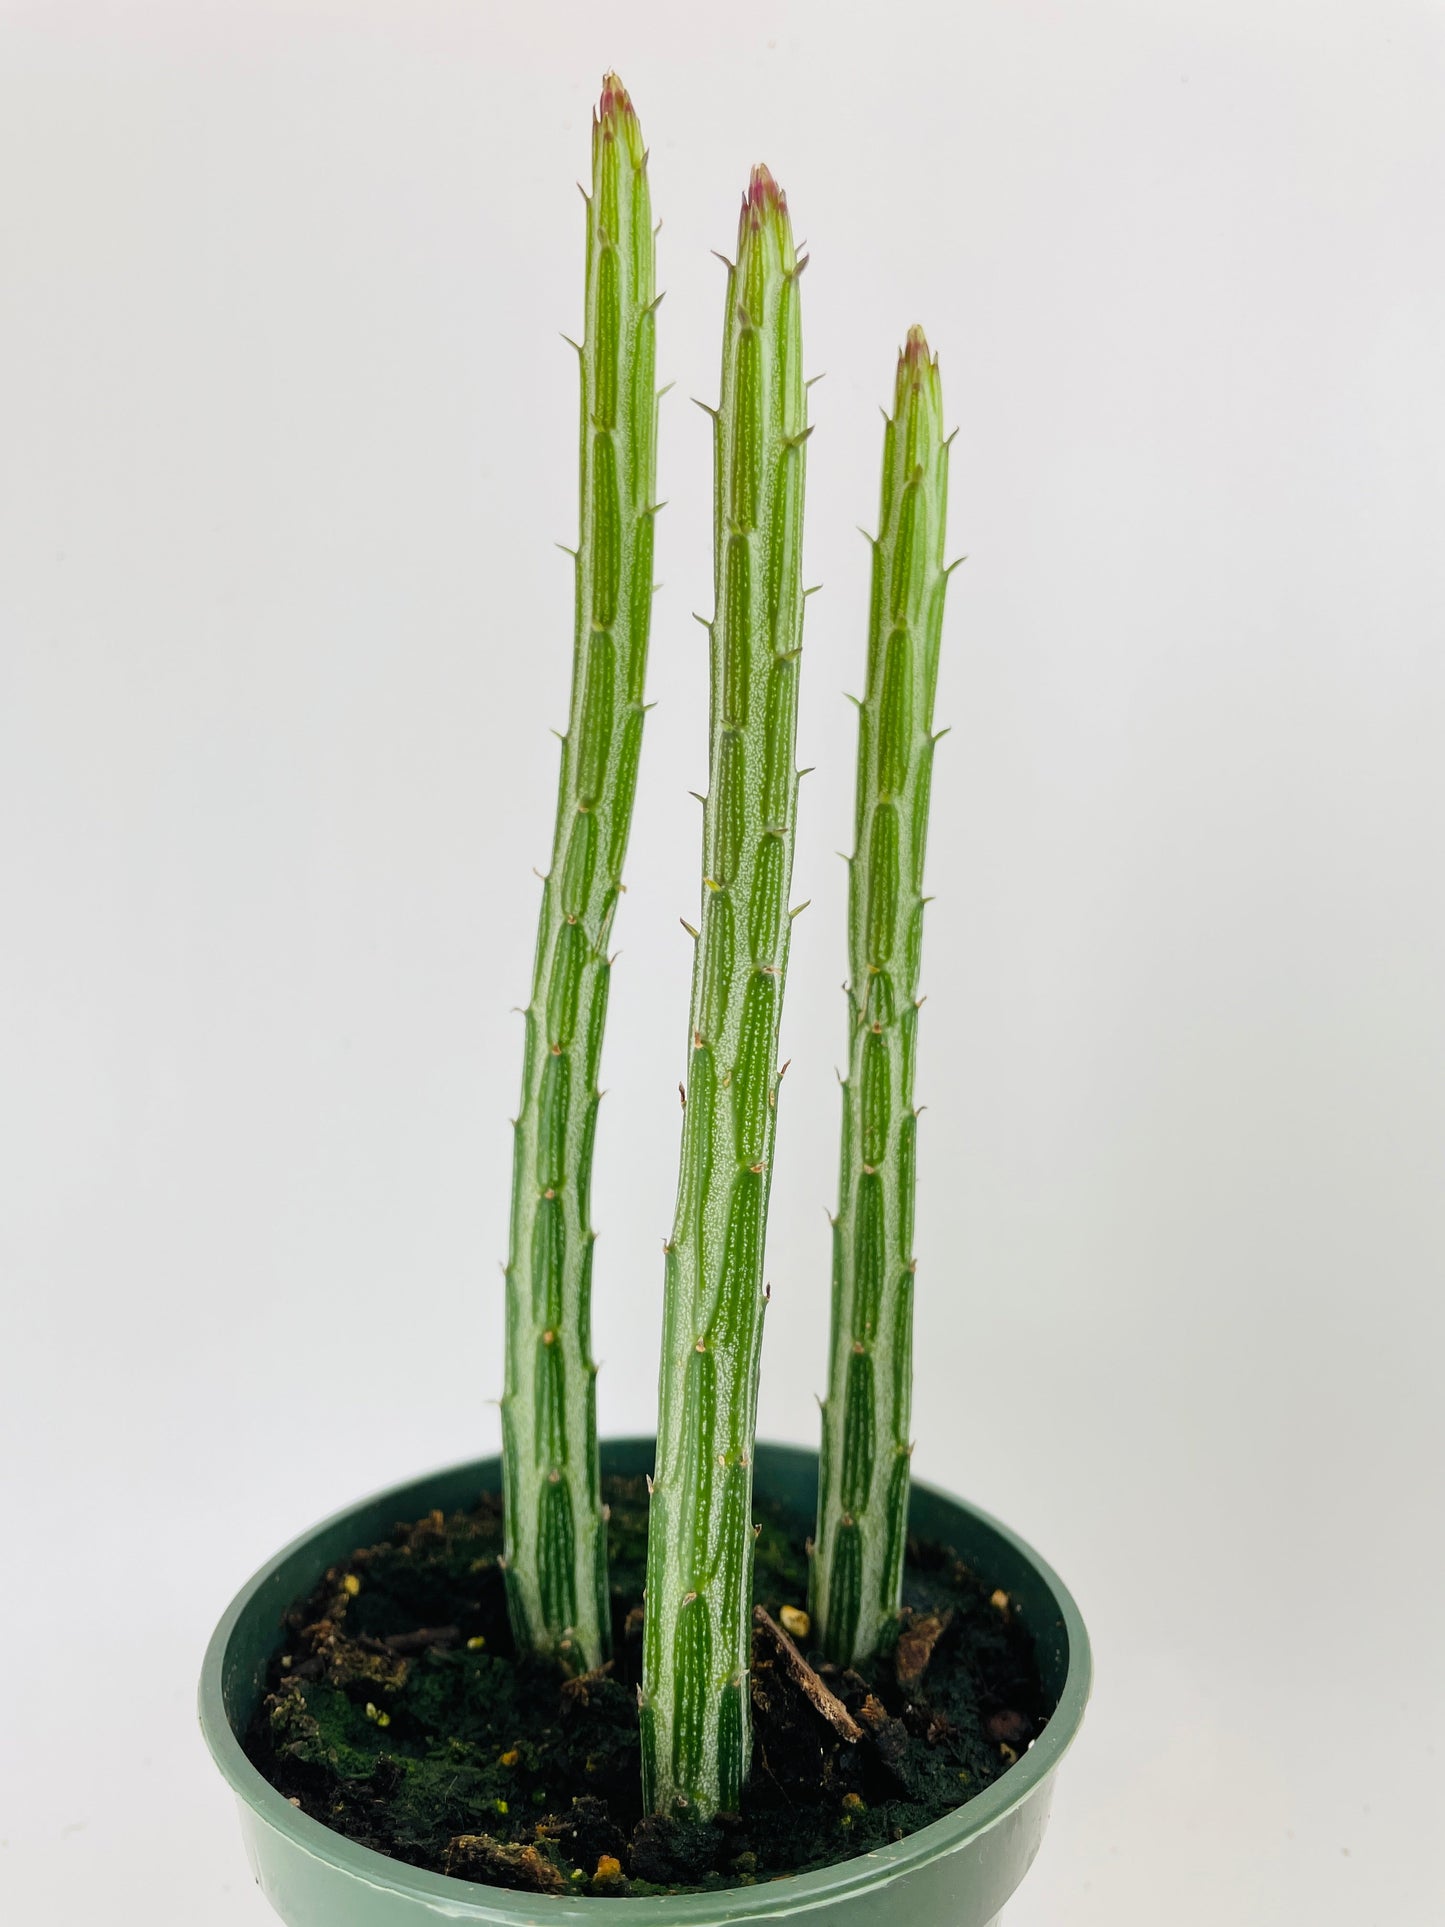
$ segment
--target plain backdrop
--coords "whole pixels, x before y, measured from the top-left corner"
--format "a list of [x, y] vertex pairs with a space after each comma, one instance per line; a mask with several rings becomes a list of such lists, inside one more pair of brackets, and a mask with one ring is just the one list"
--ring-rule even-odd
[[844, 971], [843, 889], [866, 584], [883, 402], [903, 330], [920, 319], [940, 354], [956, 441], [950, 536], [959, 553], [943, 650], [922, 1032], [915, 1464], [1014, 1523], [1076, 1590], [1096, 1645], [1096, 1696], [1009, 1927], [1430, 1927], [1445, 1917], [1436, 1828], [1441, 1805], [1445, 955], [1445, 457], [1445, 12], [1420, 0], [913, 0], [906, 6], [450, 0], [5, 0], [0, 6], [0, 1249], [4, 1286], [0, 1891], [16, 1920], [262, 1927], [230, 1806], [194, 1729], [193, 1683], [208, 1630], [238, 1583], [293, 1532], [368, 1489], [495, 1446], [511, 1107], [567, 678], [575, 488], [577, 331], [590, 102], [615, 63], [644, 116], [660, 233], [661, 493], [650, 721], [618, 948], [596, 1177], [596, 1330], [604, 1430], [645, 1427], [654, 1406], [662, 1237], [670, 1221], [698, 846], [710, 568], [708, 424], [687, 397], [715, 398], [723, 271], [748, 165], [772, 165], [814, 258], [803, 292], [813, 405], [801, 755], [804, 785], [775, 1204], [760, 1428], [811, 1442], [822, 1385]]

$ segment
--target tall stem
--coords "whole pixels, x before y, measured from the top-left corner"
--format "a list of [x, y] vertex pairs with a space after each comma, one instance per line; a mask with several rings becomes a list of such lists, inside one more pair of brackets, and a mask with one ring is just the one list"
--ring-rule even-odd
[[736, 262], [727, 278], [721, 404], [715, 416], [715, 613], [712, 621], [709, 792], [704, 804], [702, 912], [696, 947], [677, 1212], [666, 1254], [658, 1448], [649, 1526], [642, 1710], [644, 1793], [653, 1811], [686, 1806], [702, 1816], [737, 1807], [748, 1764], [753, 1439], [764, 1301], [763, 1260], [776, 1119], [778, 1038], [786, 967], [796, 791], [796, 702], [803, 609], [801, 561], [806, 425], [799, 311], [799, 273], [784, 195], [760, 166], [743, 201]]
[[908, 1513], [914, 1274], [913, 1241], [916, 1117], [913, 1094], [923, 909], [922, 885], [933, 749], [932, 719], [947, 572], [943, 565], [948, 461], [939, 374], [921, 329], [912, 329], [898, 361], [894, 414], [885, 429], [879, 536], [874, 543], [867, 689], [859, 714], [855, 853], [850, 862], [849, 1069], [844, 1087], [839, 1209], [833, 1224], [833, 1289], [829, 1389], [824, 1406], [818, 1516], [810, 1584], [814, 1636], [827, 1657], [845, 1665], [869, 1657], [898, 1612]]
[[600, 1492], [590, 1314], [592, 1245], [590, 1178], [610, 966], [607, 948], [629, 834], [644, 715], [644, 680], [651, 611], [656, 428], [653, 223], [641, 130], [618, 77], [607, 75], [593, 130], [592, 192], [587, 202], [586, 323], [581, 351], [580, 530], [575, 566], [576, 619], [570, 716], [562, 752], [552, 864], [544, 885], [526, 1037], [521, 1108], [515, 1125], [511, 1237], [506, 1279], [506, 1384], [502, 1407], [508, 1596], [518, 1644], [590, 1669], [606, 1658], [610, 1646], [605, 1527]]

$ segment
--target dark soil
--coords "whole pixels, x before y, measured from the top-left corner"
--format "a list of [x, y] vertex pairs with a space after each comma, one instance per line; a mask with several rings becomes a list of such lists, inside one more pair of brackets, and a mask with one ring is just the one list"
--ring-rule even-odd
[[760, 1504], [753, 1667], [754, 1762], [741, 1813], [708, 1823], [642, 1814], [637, 1707], [647, 1500], [643, 1480], [608, 1480], [614, 1660], [599, 1673], [568, 1679], [557, 1666], [515, 1653], [500, 1570], [501, 1502], [488, 1495], [471, 1511], [398, 1526], [386, 1542], [358, 1550], [287, 1617], [287, 1642], [246, 1743], [252, 1761], [297, 1807], [350, 1838], [408, 1863], [491, 1884], [539, 1892], [620, 1895], [750, 1884], [847, 1859], [927, 1825], [985, 1788], [1030, 1744], [1047, 1717], [1030, 1642], [1007, 1602], [938, 1545], [910, 1542], [903, 1622], [895, 1648], [856, 1673], [811, 1665], [797, 1612], [807, 1597], [806, 1523]]

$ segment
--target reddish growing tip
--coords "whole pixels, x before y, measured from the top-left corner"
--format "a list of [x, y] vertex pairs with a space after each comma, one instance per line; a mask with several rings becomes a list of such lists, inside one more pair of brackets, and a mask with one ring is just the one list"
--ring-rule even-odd
[[759, 163], [752, 170], [749, 187], [744, 197], [744, 207], [760, 215], [771, 213], [786, 213], [787, 205], [785, 193], [777, 184], [766, 165]]
[[610, 71], [604, 76], [598, 112], [598, 119], [604, 121], [611, 117], [625, 116], [635, 118], [635, 112], [626, 89], [615, 71]]
[[938, 360], [932, 355], [922, 326], [915, 324], [908, 331], [899, 355], [897, 375], [897, 395], [900, 408], [906, 391], [921, 395], [926, 390], [938, 394]]

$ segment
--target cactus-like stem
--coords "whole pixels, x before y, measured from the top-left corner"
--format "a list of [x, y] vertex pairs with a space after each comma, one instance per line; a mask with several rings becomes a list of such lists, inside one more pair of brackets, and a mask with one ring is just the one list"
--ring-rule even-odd
[[609, 74], [593, 126], [592, 194], [587, 198], [586, 323], [581, 351], [580, 533], [575, 562], [576, 622], [570, 715], [562, 753], [552, 864], [544, 886], [526, 1031], [522, 1099], [515, 1132], [503, 1422], [506, 1568], [511, 1616], [518, 1644], [590, 1669], [605, 1660], [610, 1645], [604, 1511], [601, 1505], [590, 1331], [591, 1226], [589, 1191], [610, 965], [607, 948], [630, 827], [644, 716], [644, 681], [651, 608], [657, 398], [654, 389], [654, 233], [641, 128], [622, 84]]
[[711, 625], [710, 789], [704, 805], [702, 911], [696, 943], [677, 1211], [666, 1255], [658, 1446], [650, 1512], [641, 1707], [644, 1795], [653, 1811], [686, 1807], [701, 1816], [736, 1809], [748, 1765], [753, 1442], [764, 1301], [763, 1264], [778, 1090], [777, 1046], [790, 932], [789, 906], [796, 796], [796, 706], [804, 595], [800, 571], [807, 427], [799, 316], [800, 273], [784, 196], [761, 166], [743, 201], [736, 262], [728, 276], [720, 406], [715, 415], [715, 611]]
[[849, 1068], [844, 1088], [839, 1210], [833, 1222], [833, 1282], [829, 1391], [824, 1404], [818, 1516], [810, 1583], [814, 1637], [828, 1658], [844, 1665], [869, 1657], [898, 1612], [908, 1513], [914, 1272], [913, 1239], [916, 1120], [913, 1094], [923, 909], [922, 886], [934, 738], [932, 720], [947, 572], [943, 563], [949, 438], [944, 436], [940, 376], [921, 329], [913, 328], [898, 361], [894, 412], [885, 429], [879, 535], [874, 544], [866, 695], [859, 710], [855, 848], [850, 864]]

